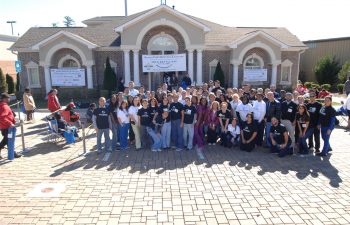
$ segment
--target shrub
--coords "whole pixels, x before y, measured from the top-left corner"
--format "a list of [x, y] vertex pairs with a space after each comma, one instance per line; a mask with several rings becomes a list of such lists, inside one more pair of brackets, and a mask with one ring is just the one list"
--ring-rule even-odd
[[1, 68], [0, 69], [0, 93], [6, 92], [7, 91], [7, 87], [6, 80]]
[[311, 87], [315, 84], [312, 82], [305, 82], [304, 85], [307, 89], [311, 89]]
[[342, 84], [337, 84], [337, 88], [339, 93], [343, 93], [344, 87], [346, 85]]
[[350, 72], [350, 60], [349, 60], [345, 62], [342, 67], [338, 74], [338, 78], [340, 83], [345, 83], [346, 79], [347, 81], [347, 75], [349, 70]]
[[116, 90], [117, 86], [117, 80], [116, 75], [111, 66], [110, 63], [109, 57], [107, 57], [106, 60], [106, 67], [104, 73], [104, 78], [103, 85], [104, 89], [109, 91], [108, 94], [110, 96], [112, 91]]
[[332, 85], [336, 83], [338, 78], [338, 74], [341, 68], [338, 61], [333, 57], [329, 55], [327, 55], [319, 60], [316, 65], [314, 69], [315, 74], [317, 80], [319, 84], [330, 84]]
[[325, 91], [330, 91], [331, 87], [331, 85], [329, 84], [323, 84], [322, 83], [321, 88], [327, 90]]
[[8, 74], [6, 74], [6, 81], [8, 89], [8, 93], [11, 94], [13, 94], [15, 91], [15, 86], [14, 79]]
[[16, 92], [19, 92], [20, 90], [20, 83], [21, 85], [19, 73], [17, 73], [16, 76]]
[[214, 80], [219, 80], [222, 88], [223, 87], [225, 86], [225, 78], [224, 73], [221, 67], [221, 63], [219, 62], [218, 61], [214, 75]]

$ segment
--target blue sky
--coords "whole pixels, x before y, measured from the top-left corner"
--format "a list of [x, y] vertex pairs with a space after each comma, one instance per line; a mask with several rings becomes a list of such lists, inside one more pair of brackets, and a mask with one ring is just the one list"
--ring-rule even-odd
[[[302, 40], [306, 40], [350, 36], [350, 28], [349, 24], [350, 18], [350, 0], [218, 0], [214, 1], [184, 0], [166, 0], [169, 6], [175, 5], [176, 9], [182, 12], [228, 26], [261, 26], [286, 27]], [[31, 27], [36, 26], [52, 26], [52, 23], [58, 23], [58, 25], [63, 26], [63, 16], [70, 16], [76, 21], [76, 25], [82, 26], [81, 21], [90, 18], [97, 16], [111, 16], [124, 15], [124, 0], [101, 0], [97, 1], [69, 0], [52, 1], [48, 0], [0, 0], [0, 34], [11, 34], [11, 26], [5, 22], [12, 19], [18, 22], [14, 25], [14, 33], [22, 35]], [[128, 12], [131, 14], [160, 5], [160, 0], [128, 0]]]

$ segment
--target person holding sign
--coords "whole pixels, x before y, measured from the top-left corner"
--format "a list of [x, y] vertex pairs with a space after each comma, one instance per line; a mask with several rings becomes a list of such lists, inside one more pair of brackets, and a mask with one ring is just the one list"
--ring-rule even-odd
[[[11, 150], [9, 146], [9, 138], [10, 138], [14, 141], [13, 133], [10, 132], [11, 129], [15, 129], [15, 120], [13, 111], [11, 109], [8, 104], [10, 99], [10, 96], [6, 93], [2, 93], [0, 96], [0, 127], [1, 133], [3, 137], [2, 141], [0, 143], [0, 153], [3, 148], [7, 145], [8, 145], [8, 151], [12, 151]], [[17, 158], [21, 157], [21, 155], [15, 152], [14, 153], [14, 157]], [[1, 154], [0, 155], [0, 159], [2, 159]]]

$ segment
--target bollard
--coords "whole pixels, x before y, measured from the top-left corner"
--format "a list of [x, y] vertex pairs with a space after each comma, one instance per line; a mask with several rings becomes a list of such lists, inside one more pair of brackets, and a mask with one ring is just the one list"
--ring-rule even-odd
[[27, 153], [29, 150], [25, 148], [24, 132], [24, 128], [23, 124], [24, 122], [21, 118], [21, 112], [20, 103], [22, 102], [18, 101], [17, 102], [17, 103], [18, 117], [20, 123], [21, 131], [22, 147], [22, 153]]
[[8, 145], [7, 143], [8, 149], [8, 160], [13, 160], [14, 158], [15, 139], [16, 137], [16, 129], [15, 127], [12, 127], [8, 128]]
[[83, 122], [82, 125], [82, 131], [83, 145], [83, 152], [84, 150], [83, 155], [86, 155], [86, 147], [85, 132], [85, 122]]

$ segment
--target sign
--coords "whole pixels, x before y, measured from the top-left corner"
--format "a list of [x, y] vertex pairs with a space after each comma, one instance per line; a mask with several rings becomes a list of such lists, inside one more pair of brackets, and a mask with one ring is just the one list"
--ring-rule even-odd
[[85, 69], [67, 68], [62, 68], [58, 69], [50, 69], [51, 75], [52, 86], [62, 86], [71, 87], [84, 86], [86, 85], [85, 80]]
[[267, 69], [244, 69], [244, 73], [243, 80], [245, 82], [263, 82], [267, 81]]
[[17, 60], [16, 62], [15, 60], [15, 65], [16, 73], [20, 73], [21, 71], [21, 61]]
[[182, 71], [186, 71], [186, 54], [171, 54], [169, 55], [142, 55], [143, 72], [163, 72]]

